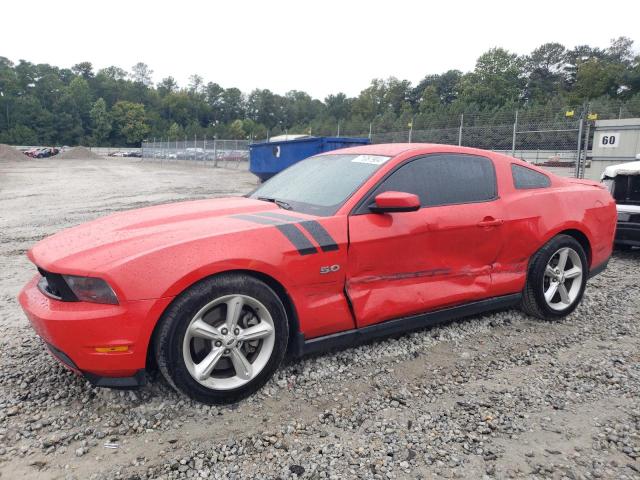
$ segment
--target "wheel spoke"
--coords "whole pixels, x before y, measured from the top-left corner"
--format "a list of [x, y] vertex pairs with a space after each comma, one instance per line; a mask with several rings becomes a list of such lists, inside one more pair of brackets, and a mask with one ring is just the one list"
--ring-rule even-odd
[[228, 329], [233, 330], [238, 323], [244, 304], [243, 298], [239, 296], [235, 296], [226, 302], [227, 306], [226, 324]]
[[566, 247], [559, 252], [559, 258], [557, 267], [562, 273], [565, 269], [567, 260], [569, 253], [569, 251]]
[[549, 287], [544, 294], [545, 298], [548, 303], [550, 303], [558, 290], [559, 283], [557, 282], [551, 282], [549, 286]]
[[262, 321], [258, 324], [253, 326], [246, 329], [242, 330], [239, 336], [238, 335], [238, 340], [247, 341], [255, 340], [263, 338], [268, 336], [273, 333], [273, 327], [266, 322]]
[[571, 303], [570, 300], [568, 292], [564, 284], [561, 284], [558, 289], [559, 291], [562, 303], [567, 304], [567, 305]]
[[210, 375], [216, 365], [222, 356], [224, 352], [224, 348], [213, 348], [205, 358], [199, 363], [195, 365], [195, 374], [198, 379], [202, 381], [206, 380]]
[[545, 271], [545, 276], [553, 278], [556, 276], [554, 269], [549, 265], [547, 265]]
[[564, 275], [565, 279], [569, 279], [577, 277], [581, 275], [582, 274], [582, 270], [579, 266], [575, 266], [570, 269], [566, 271], [565, 271]]
[[251, 379], [253, 374], [253, 369], [251, 364], [239, 348], [233, 348], [230, 353], [230, 357], [234, 367], [237, 376], [245, 380]]
[[224, 338], [218, 330], [214, 327], [208, 324], [201, 319], [194, 321], [189, 328], [189, 334], [194, 337], [198, 337], [207, 339], [212, 340], [218, 340], [222, 341]]

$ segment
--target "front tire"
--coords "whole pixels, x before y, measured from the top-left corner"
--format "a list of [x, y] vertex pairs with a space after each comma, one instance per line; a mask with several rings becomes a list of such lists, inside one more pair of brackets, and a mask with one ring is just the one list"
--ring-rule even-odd
[[529, 265], [527, 280], [523, 294], [522, 309], [525, 313], [542, 319], [553, 320], [565, 317], [575, 310], [582, 298], [588, 275], [588, 263], [586, 255], [580, 243], [572, 237], [567, 235], [558, 235], [545, 244], [532, 258]]
[[266, 284], [251, 276], [235, 274], [223, 274], [203, 280], [177, 297], [160, 319], [154, 343], [155, 357], [161, 373], [176, 390], [200, 402], [208, 404], [219, 404], [236, 402], [252, 394], [263, 386], [277, 369], [285, 355], [289, 329], [285, 309], [276, 293]]

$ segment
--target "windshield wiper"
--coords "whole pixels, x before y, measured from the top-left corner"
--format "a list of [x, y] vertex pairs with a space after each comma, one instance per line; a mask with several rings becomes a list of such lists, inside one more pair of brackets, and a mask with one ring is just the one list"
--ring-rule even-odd
[[258, 200], [270, 202], [274, 203], [279, 207], [286, 210], [290, 210], [292, 209], [291, 205], [286, 202], [283, 201], [272, 197], [258, 197], [257, 196]]

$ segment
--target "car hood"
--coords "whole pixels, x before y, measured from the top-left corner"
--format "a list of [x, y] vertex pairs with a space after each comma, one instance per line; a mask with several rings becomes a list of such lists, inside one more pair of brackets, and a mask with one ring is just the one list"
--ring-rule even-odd
[[38, 266], [48, 271], [81, 275], [90, 275], [97, 268], [124, 261], [166, 247], [195, 240], [265, 227], [255, 223], [238, 220], [234, 215], [280, 210], [273, 204], [243, 197], [235, 197], [173, 203], [120, 212], [64, 230], [37, 243], [28, 253], [30, 259]]

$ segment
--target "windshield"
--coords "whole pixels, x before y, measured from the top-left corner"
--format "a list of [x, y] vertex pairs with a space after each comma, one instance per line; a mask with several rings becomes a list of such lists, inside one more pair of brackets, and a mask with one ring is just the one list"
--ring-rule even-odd
[[333, 215], [347, 199], [382, 165], [391, 157], [372, 155], [342, 154], [331, 154], [314, 156], [299, 162], [291, 166], [270, 179], [251, 194], [250, 198], [276, 202], [281, 206], [305, 213], [320, 215]]

